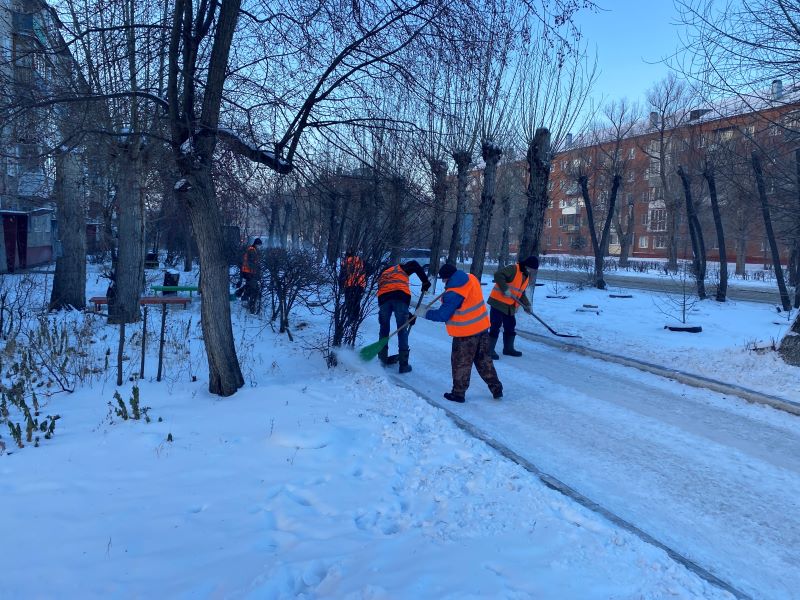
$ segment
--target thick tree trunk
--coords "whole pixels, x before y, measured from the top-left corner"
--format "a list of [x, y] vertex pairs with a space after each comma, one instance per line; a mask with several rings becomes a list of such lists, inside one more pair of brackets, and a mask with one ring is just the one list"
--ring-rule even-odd
[[453, 152], [453, 158], [456, 164], [457, 175], [456, 200], [456, 208], [451, 238], [448, 252], [447, 263], [455, 265], [457, 262], [462, 233], [462, 227], [467, 200], [468, 171], [472, 160], [471, 152]]
[[433, 194], [432, 237], [430, 252], [429, 275], [433, 277], [437, 277], [440, 264], [440, 257], [442, 248], [444, 221], [444, 215], [447, 199], [447, 165], [443, 160], [429, 159], [429, 164], [431, 171], [433, 186]]
[[223, 396], [232, 395], [244, 382], [236, 354], [232, 329], [229, 296], [229, 279], [222, 226], [222, 217], [217, 203], [212, 179], [209, 172], [195, 169], [188, 176], [189, 188], [184, 194], [195, 234], [199, 252], [201, 275], [200, 292], [202, 296], [201, 309], [201, 321], [209, 368], [209, 392]]
[[495, 198], [497, 167], [502, 154], [502, 149], [491, 141], [483, 141], [482, 146], [482, 155], [485, 165], [483, 175], [483, 184], [472, 264], [469, 272], [480, 280], [485, 262], [485, 257]]
[[761, 204], [766, 233], [771, 251], [772, 262], [779, 290], [783, 310], [787, 311], [791, 309], [791, 303], [788, 291], [783, 274], [780, 258], [780, 254], [771, 221], [771, 217], [766, 192], [761, 161], [756, 151], [753, 151], [751, 155], [752, 164], [756, 181], [759, 197]]
[[541, 239], [548, 202], [547, 191], [551, 165], [550, 132], [545, 127], [536, 130], [533, 140], [529, 143], [526, 158], [529, 177], [526, 192], [527, 202], [519, 248], [518, 257], [523, 258], [532, 255], [539, 255]]
[[604, 259], [607, 252], [610, 227], [613, 217], [615, 204], [620, 182], [620, 176], [616, 173], [612, 179], [612, 186], [610, 192], [608, 209], [602, 230], [600, 238], [598, 239], [593, 209], [588, 190], [588, 180], [586, 176], [579, 177], [579, 183], [586, 210], [588, 225], [594, 256], [594, 266], [595, 288], [600, 289], [606, 289], [606, 284], [604, 280]]
[[693, 256], [693, 268], [696, 280], [698, 296], [701, 300], [707, 299], [707, 295], [705, 287], [705, 251], [702, 231], [694, 207], [691, 191], [689, 178], [682, 166], [679, 166], [677, 171], [682, 183], [685, 197], [688, 226], [691, 241]]
[[118, 252], [114, 277], [115, 293], [109, 304], [109, 323], [117, 324], [138, 322], [140, 315], [139, 301], [144, 281], [145, 231], [143, 196], [139, 185], [140, 158], [136, 149], [126, 144], [120, 150], [118, 197]]
[[715, 177], [715, 173], [709, 165], [705, 165], [703, 175], [708, 185], [713, 216], [717, 238], [720, 269], [720, 279], [715, 298], [719, 302], [725, 302], [726, 298], [728, 281], [727, 256], [723, 224], [718, 200]]
[[49, 310], [58, 310], [71, 308], [80, 309], [85, 308], [86, 265], [86, 253], [87, 249], [82, 167], [79, 157], [74, 152], [59, 152], [56, 157], [56, 172], [55, 193], [58, 228], [61, 245], [61, 254], [57, 259], [49, 306]]
[[504, 194], [501, 199], [501, 204], [503, 212], [503, 218], [501, 239], [498, 257], [498, 264], [499, 268], [503, 268], [510, 263], [510, 254], [509, 250], [510, 238], [511, 212], [511, 198], [509, 194]]

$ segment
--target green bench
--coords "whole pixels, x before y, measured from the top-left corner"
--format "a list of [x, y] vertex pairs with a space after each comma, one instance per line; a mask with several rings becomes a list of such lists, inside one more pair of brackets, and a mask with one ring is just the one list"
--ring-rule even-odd
[[154, 292], [188, 292], [190, 297], [192, 297], [192, 293], [198, 291], [198, 286], [162, 286], [151, 286], [151, 290]]

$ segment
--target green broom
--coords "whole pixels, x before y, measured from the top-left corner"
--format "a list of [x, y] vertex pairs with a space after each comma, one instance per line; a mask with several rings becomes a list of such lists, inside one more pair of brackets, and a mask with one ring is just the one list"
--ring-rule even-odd
[[[377, 341], [364, 347], [359, 350], [359, 354], [361, 359], [366, 362], [370, 361], [375, 358], [378, 354], [388, 343], [391, 338], [405, 328], [411, 325], [415, 321], [416, 317], [415, 315], [405, 323], [387, 336], [381, 338]], [[443, 296], [445, 292], [443, 292], [436, 297], [426, 306], [426, 310], [431, 309], [436, 302]]]

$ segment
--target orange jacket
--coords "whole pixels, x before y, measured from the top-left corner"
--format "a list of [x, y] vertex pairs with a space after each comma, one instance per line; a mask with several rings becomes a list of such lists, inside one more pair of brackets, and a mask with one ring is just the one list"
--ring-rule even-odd
[[495, 285], [490, 295], [490, 299], [494, 300], [503, 304], [515, 307], [520, 301], [530, 281], [530, 277], [524, 275], [518, 263], [516, 266], [515, 278], [508, 284], [508, 290], [512, 297], [505, 296], [497, 283]]
[[401, 267], [400, 265], [388, 268], [383, 271], [378, 282], [378, 296], [394, 291], [400, 291], [406, 294], [410, 297], [411, 295], [409, 283], [409, 277]]
[[344, 263], [345, 287], [357, 287], [366, 288], [366, 279], [363, 262], [358, 256], [349, 256], [345, 258]]
[[462, 286], [455, 288], [447, 288], [447, 292], [453, 292], [463, 297], [461, 305], [446, 323], [447, 333], [453, 337], [465, 337], [479, 334], [487, 330], [490, 326], [490, 321], [479, 280], [473, 275], [468, 273], [468, 281]]
[[243, 255], [241, 271], [244, 274], [249, 274], [256, 273], [258, 268], [258, 249], [253, 245], [249, 245]]

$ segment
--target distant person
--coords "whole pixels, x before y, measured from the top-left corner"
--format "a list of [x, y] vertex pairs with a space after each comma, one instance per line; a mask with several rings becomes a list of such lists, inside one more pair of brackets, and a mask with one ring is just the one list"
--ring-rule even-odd
[[246, 301], [249, 312], [253, 314], [257, 314], [260, 297], [260, 286], [261, 270], [259, 250], [262, 244], [262, 240], [256, 237], [252, 244], [248, 246], [243, 256], [241, 270], [241, 274], [244, 280], [242, 300]]
[[[416, 275], [422, 283], [421, 291], [425, 294], [432, 285], [420, 264], [415, 259], [385, 269], [380, 276], [378, 284], [379, 324], [379, 338], [389, 336], [391, 318], [393, 313], [397, 329], [405, 324], [411, 316], [409, 309], [411, 300], [410, 281], [410, 275]], [[399, 373], [407, 373], [412, 371], [409, 361], [410, 350], [408, 345], [409, 329], [407, 326], [397, 334], [399, 351], [398, 355]], [[377, 355], [383, 364], [390, 364], [395, 362], [388, 357], [388, 347], [384, 347]]]
[[461, 403], [465, 402], [465, 394], [469, 386], [473, 364], [478, 373], [488, 386], [494, 399], [501, 399], [503, 395], [503, 387], [494, 368], [491, 356], [488, 330], [490, 322], [480, 283], [474, 275], [466, 273], [449, 264], [444, 264], [437, 275], [446, 283], [441, 308], [428, 310], [421, 307], [414, 315], [420, 318], [446, 323], [447, 333], [452, 336], [451, 363], [453, 384], [451, 392], [444, 393], [444, 398], [450, 401]]
[[495, 272], [494, 277], [495, 284], [488, 301], [490, 308], [490, 319], [491, 325], [489, 334], [491, 343], [491, 353], [494, 360], [499, 359], [496, 348], [501, 327], [503, 331], [503, 355], [518, 357], [523, 354], [514, 348], [516, 320], [515, 314], [518, 306], [522, 306], [523, 310], [529, 314], [533, 311], [530, 302], [525, 293], [531, 278], [529, 270], [536, 271], [539, 267], [539, 262], [536, 256], [532, 255], [515, 263]]
[[341, 277], [344, 293], [345, 310], [348, 320], [352, 323], [357, 322], [360, 309], [360, 305], [366, 286], [366, 275], [363, 261], [360, 257], [356, 256], [353, 249], [347, 249], [342, 267]]

